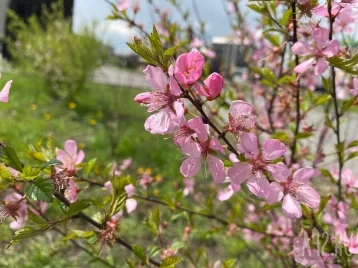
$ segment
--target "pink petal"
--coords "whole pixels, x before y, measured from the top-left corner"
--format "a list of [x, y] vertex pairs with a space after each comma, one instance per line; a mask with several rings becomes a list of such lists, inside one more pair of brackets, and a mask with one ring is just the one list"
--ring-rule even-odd
[[269, 193], [270, 187], [270, 185], [267, 179], [263, 176], [258, 174], [256, 174], [259, 176], [252, 175], [247, 182], [248, 189], [255, 195], [261, 198], [265, 198]]
[[292, 47], [292, 52], [297, 55], [302, 56], [308, 55], [310, 52], [309, 48], [310, 49], [309, 45], [305, 42], [301, 41], [297, 41]]
[[308, 183], [311, 178], [314, 174], [315, 173], [315, 169], [307, 166], [307, 167], [302, 168], [296, 171], [293, 175], [293, 181], [303, 183]]
[[327, 44], [329, 40], [329, 32], [326, 28], [318, 27], [320, 28], [315, 28], [312, 32], [312, 37], [313, 39], [316, 43], [317, 48], [320, 49], [324, 48]]
[[288, 217], [295, 218], [299, 218], [302, 216], [302, 212], [301, 207], [297, 199], [294, 198], [291, 194], [287, 194], [284, 198], [283, 200], [283, 204], [282, 205], [283, 211]]
[[251, 157], [257, 155], [258, 151], [257, 138], [253, 133], [244, 132], [240, 137], [240, 145], [242, 149], [248, 157]]
[[242, 115], [248, 115], [252, 113], [252, 107], [249, 103], [239, 100], [235, 101], [234, 100], [231, 104], [229, 112], [235, 117]]
[[225, 152], [222, 146], [218, 140], [214, 137], [212, 137], [210, 141], [209, 148], [211, 149], [220, 151], [221, 154], [225, 155]]
[[338, 54], [339, 50], [339, 42], [336, 40], [331, 40], [328, 44], [326, 48], [325, 50], [324, 48], [323, 54], [327, 56], [329, 58], [334, 56]]
[[149, 92], [145, 92], [138, 94], [134, 99], [135, 102], [139, 103], [143, 104], [141, 103], [145, 103], [147, 102], [152, 98], [152, 94]]
[[207, 88], [209, 93], [209, 97], [211, 100], [217, 98], [220, 94], [223, 89], [224, 85], [224, 80], [222, 76], [217, 73], [213, 73], [206, 79], [203, 82]]
[[172, 120], [171, 113], [172, 115], [172, 113], [168, 107], [166, 107], [157, 113], [152, 115], [146, 120], [145, 125], [145, 129], [151, 133], [154, 134], [160, 134], [165, 135], [163, 134], [168, 134], [170, 131]]
[[173, 107], [174, 109], [176, 114], [177, 120], [180, 124], [184, 124], [185, 122], [185, 115], [184, 117], [185, 111], [184, 106], [182, 101], [178, 100], [173, 103]]
[[85, 154], [83, 150], [80, 150], [77, 155], [75, 163], [77, 165], [81, 163], [82, 163], [83, 159], [84, 161], [85, 155]]
[[125, 204], [127, 211], [127, 213], [131, 213], [136, 210], [137, 206], [137, 202], [136, 200], [131, 198], [132, 199], [127, 199]]
[[302, 203], [307, 204], [309, 207], [314, 208], [318, 208], [318, 207], [320, 203], [320, 196], [317, 191], [310, 186], [308, 185], [303, 185], [299, 187], [296, 192], [298, 200]]
[[207, 130], [204, 123], [203, 122], [201, 117], [196, 117], [187, 121], [187, 124], [190, 129], [194, 130], [198, 137], [201, 142], [205, 142], [206, 141], [208, 137]]
[[274, 160], [284, 155], [286, 151], [286, 146], [280, 141], [276, 139], [267, 139], [269, 140], [265, 140], [262, 146], [263, 154], [263, 158], [266, 160]]
[[77, 145], [76, 141], [72, 140], [67, 140], [64, 145], [65, 151], [73, 157], [76, 158], [77, 156]]
[[234, 184], [239, 185], [248, 179], [250, 175], [251, 171], [251, 165], [247, 164], [248, 163], [236, 162], [238, 163], [234, 163], [233, 167], [231, 167], [228, 171], [228, 175], [230, 179]]
[[193, 158], [200, 158], [201, 156], [201, 150], [199, 144], [190, 138], [189, 138], [182, 143], [180, 148], [182, 152], [188, 156], [190, 156]]
[[129, 0], [121, 0], [117, 3], [116, 7], [120, 12], [123, 11], [127, 10], [130, 6], [131, 5], [131, 1]]
[[110, 193], [112, 194], [113, 192], [113, 187], [111, 181], [107, 181], [107, 183], [106, 181], [104, 185], [105, 187], [109, 192]]
[[124, 187], [124, 188], [126, 192], [128, 197], [132, 197], [135, 193], [136, 189], [135, 188], [132, 184], [129, 184]]
[[208, 167], [210, 172], [213, 177], [215, 183], [222, 183], [225, 179], [225, 172], [224, 163], [218, 158], [212, 155], [210, 155], [207, 157]]
[[9, 100], [9, 92], [13, 81], [11, 80], [7, 82], [4, 87], [0, 93], [0, 102], [8, 102]]
[[307, 60], [296, 66], [294, 69], [295, 72], [301, 74], [305, 72], [314, 64], [315, 60], [314, 58], [311, 58]]
[[222, 190], [219, 190], [217, 196], [218, 200], [221, 201], [225, 201], [231, 198], [231, 197], [234, 193], [234, 192], [232, 188], [230, 184], [228, 187]]
[[167, 78], [163, 71], [158, 67], [156, 67], [148, 65], [146, 69], [143, 72], [148, 83], [152, 85], [153, 89], [158, 90], [165, 90], [167, 86]]
[[192, 158], [188, 157], [188, 158], [184, 160], [180, 168], [180, 170], [183, 176], [186, 177], [192, 177], [196, 175], [199, 171], [201, 167], [201, 159], [199, 158]]
[[275, 182], [272, 182], [270, 185], [269, 193], [266, 197], [266, 202], [269, 204], [273, 204], [278, 202], [281, 201], [284, 195], [283, 191], [283, 187], [279, 184]]
[[280, 162], [276, 164], [271, 164], [267, 166], [267, 170], [271, 172], [275, 180], [279, 182], [286, 182], [288, 177], [290, 174], [290, 173], [287, 167], [284, 163]]
[[320, 75], [324, 73], [327, 69], [329, 65], [329, 63], [325, 60], [323, 58], [319, 58], [316, 63], [315, 71], [315, 75]]
[[182, 92], [182, 89], [181, 91], [180, 87], [174, 77], [174, 69], [173, 65], [170, 65], [169, 70], [168, 68], [168, 72], [170, 79], [170, 90], [171, 94], [175, 96], [179, 96]]

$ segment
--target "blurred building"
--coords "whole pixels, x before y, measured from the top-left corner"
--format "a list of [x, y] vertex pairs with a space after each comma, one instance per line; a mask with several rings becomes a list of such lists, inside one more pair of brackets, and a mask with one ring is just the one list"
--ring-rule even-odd
[[216, 53], [218, 59], [221, 63], [221, 65], [225, 74], [232, 77], [237, 76], [241, 76], [247, 69], [247, 65], [244, 60], [245, 54], [247, 51], [248, 47], [242, 44], [242, 43], [239, 39], [232, 36], [214, 36], [211, 41], [212, 47]]
[[[0, 51], [4, 57], [9, 58], [10, 56], [6, 48], [4, 41], [5, 36], [11, 36], [11, 34], [8, 30], [6, 26], [9, 21], [6, 15], [7, 9], [11, 9], [19, 15], [26, 20], [32, 15], [41, 15], [42, 6], [45, 5], [49, 6], [53, 3], [59, 0], [0, 0]], [[63, 0], [65, 17], [72, 18], [73, 12], [74, 0]]]

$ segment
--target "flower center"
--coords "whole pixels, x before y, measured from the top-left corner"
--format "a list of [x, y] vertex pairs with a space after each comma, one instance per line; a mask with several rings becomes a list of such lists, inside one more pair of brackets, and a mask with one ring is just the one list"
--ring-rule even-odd
[[263, 160], [261, 156], [260, 155], [255, 158], [252, 158], [251, 161], [252, 169], [252, 173], [254, 174], [259, 171], [265, 171], [266, 165], [267, 167], [267, 162]]

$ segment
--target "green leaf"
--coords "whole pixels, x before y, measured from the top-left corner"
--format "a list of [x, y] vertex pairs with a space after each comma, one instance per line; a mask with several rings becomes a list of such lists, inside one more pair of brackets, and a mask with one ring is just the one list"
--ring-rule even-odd
[[230, 268], [234, 267], [235, 263], [236, 263], [236, 259], [230, 259], [226, 261], [225, 261], [222, 266], [224, 267], [222, 268]]
[[94, 167], [97, 160], [97, 158], [93, 158], [95, 159], [91, 159], [88, 163], [85, 168], [85, 172], [87, 176], [89, 175]]
[[275, 208], [281, 207], [281, 203], [276, 203], [274, 204], [266, 204], [260, 208], [261, 211], [265, 211], [274, 209]]
[[164, 58], [164, 62], [169, 68], [169, 64], [168, 64], [171, 58], [172, 58], [176, 51], [179, 46], [180, 45], [175, 45], [177, 46], [174, 46], [165, 50], [163, 57]]
[[300, 132], [302, 133], [298, 133], [296, 137], [298, 140], [302, 139], [306, 139], [312, 136], [314, 134], [307, 132]]
[[348, 148], [350, 148], [358, 146], [358, 140], [356, 140], [351, 142], [350, 142], [347, 147]]
[[50, 178], [46, 177], [40, 177], [26, 185], [25, 190], [25, 194], [31, 199], [37, 201], [44, 201], [50, 203], [53, 201], [53, 193], [54, 189], [53, 182]]
[[314, 104], [318, 106], [319, 105], [325, 104], [327, 101], [331, 99], [331, 95], [328, 94], [324, 94], [320, 96], [314, 100]]
[[42, 227], [48, 225], [49, 223], [43, 218], [37, 215], [29, 209], [28, 210], [28, 219], [37, 225]]
[[23, 170], [19, 175], [20, 178], [26, 180], [33, 180], [38, 177], [41, 171], [40, 169], [31, 167], [30, 165], [27, 165], [23, 167]]
[[155, 26], [153, 25], [152, 33], [150, 34], [149, 38], [150, 44], [151, 42], [151, 46], [153, 50], [153, 51], [160, 55], [164, 54], [163, 53], [162, 43], [161, 42], [160, 37]]
[[160, 213], [158, 208], [155, 208], [155, 209], [152, 214], [151, 217], [152, 220], [155, 224], [158, 229], [160, 225]]
[[26, 227], [15, 232], [15, 234], [9, 245], [6, 247], [8, 248], [22, 240], [30, 238], [40, 234], [47, 230], [50, 226], [49, 225], [45, 227], [47, 228], [40, 228]]
[[62, 238], [62, 239], [66, 241], [71, 240], [82, 238], [87, 239], [93, 238], [91, 237], [96, 236], [94, 231], [89, 231], [75, 230], [71, 230], [67, 235]]
[[48, 167], [53, 166], [62, 165], [62, 162], [56, 159], [53, 159], [49, 161], [40, 166], [40, 169], [44, 169]]
[[133, 252], [137, 258], [141, 260], [142, 262], [146, 263], [146, 254], [144, 250], [141, 246], [137, 245], [134, 245], [133, 248]]
[[327, 195], [329, 196], [325, 196], [321, 197], [321, 201], [319, 207], [319, 208], [316, 214], [317, 216], [322, 213], [328, 202], [331, 198], [331, 195]]
[[320, 169], [321, 174], [324, 176], [329, 178], [332, 183], [336, 182], [335, 181], [335, 180], [332, 174], [326, 169]]
[[2, 144], [0, 144], [0, 162], [3, 162], [5, 165], [10, 167], [18, 171], [22, 172], [23, 166], [24, 166], [19, 159], [15, 151], [12, 147]]
[[346, 161], [347, 161], [358, 156], [358, 152], [352, 152], [352, 154], [351, 152], [345, 160]]
[[164, 259], [161, 264], [160, 267], [163, 268], [174, 268], [178, 263], [182, 261], [182, 258], [178, 257], [169, 257], [165, 259]]
[[66, 214], [69, 217], [76, 215], [85, 209], [91, 206], [93, 204], [90, 201], [86, 200], [79, 200], [73, 203], [69, 206], [67, 211]]

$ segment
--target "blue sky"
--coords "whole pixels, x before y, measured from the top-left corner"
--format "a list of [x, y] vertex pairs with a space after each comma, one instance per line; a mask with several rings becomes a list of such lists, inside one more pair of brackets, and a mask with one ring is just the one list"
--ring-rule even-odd
[[[128, 28], [125, 23], [122, 23], [118, 21], [106, 21], [105, 19], [110, 13], [110, 5], [104, 0], [75, 0], [74, 17], [74, 28], [76, 32], [82, 27], [95, 21], [99, 24], [101, 38], [111, 44], [118, 53], [128, 53], [129, 50], [125, 44], [135, 33], [133, 30]], [[207, 22], [207, 26], [208, 36], [224, 36], [230, 33], [229, 21], [223, 7], [222, 0], [196, 0], [202, 19]], [[141, 10], [138, 15], [138, 21], [143, 22], [146, 28], [150, 29], [152, 25], [151, 13], [153, 12], [146, 0], [139, 0]], [[155, 5], [161, 7], [170, 7], [166, 0], [153, 0]], [[193, 4], [192, 0], [181, 0], [183, 7], [193, 10]], [[178, 13], [173, 10], [172, 15], [172, 19], [179, 21], [180, 17]], [[193, 16], [193, 24], [197, 23], [195, 16]]]

